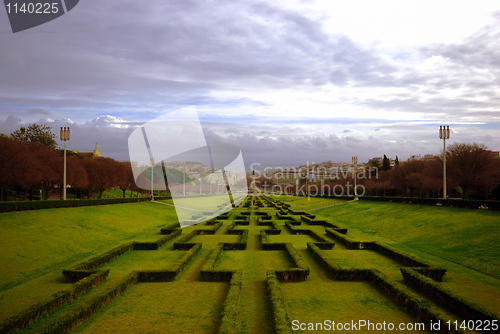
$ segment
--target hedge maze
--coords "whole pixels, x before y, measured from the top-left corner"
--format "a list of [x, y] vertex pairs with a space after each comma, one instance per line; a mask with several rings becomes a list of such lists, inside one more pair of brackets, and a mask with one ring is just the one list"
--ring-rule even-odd
[[348, 230], [329, 221], [317, 219], [314, 214], [294, 210], [288, 205], [267, 196], [249, 196], [237, 207], [206, 222], [182, 229], [176, 223], [160, 229], [155, 242], [129, 242], [66, 269], [62, 273], [72, 288], [57, 294], [0, 323], [0, 333], [117, 333], [121, 332], [198, 333], [292, 333], [292, 320], [297, 319], [304, 322], [322, 322], [327, 319], [347, 322], [362, 319], [377, 322], [431, 322], [454, 320], [494, 320], [498, 317], [443, 286], [442, 280], [447, 271], [430, 262], [381, 243], [359, 241], [349, 237]]

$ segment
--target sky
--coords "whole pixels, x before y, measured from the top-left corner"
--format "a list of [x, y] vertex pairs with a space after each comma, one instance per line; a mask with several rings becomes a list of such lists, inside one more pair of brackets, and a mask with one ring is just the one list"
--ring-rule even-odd
[[477, 142], [495, 151], [500, 149], [500, 6], [497, 1], [341, 1], [322, 0], [234, 1], [151, 0], [146, 2], [123, 0], [94, 1], [82, 0], [74, 9], [59, 18], [28, 30], [12, 33], [6, 11], [0, 8], [0, 132], [7, 134], [30, 123], [47, 124], [57, 133], [60, 126], [71, 126], [71, 139], [67, 144], [69, 149], [92, 151], [97, 141], [102, 155], [121, 160], [129, 160], [127, 138], [135, 128], [166, 113], [193, 105], [197, 110], [207, 142], [224, 142], [239, 145], [247, 166], [295, 166], [325, 161], [348, 162], [356, 155], [360, 163], [383, 155], [404, 160], [415, 154], [439, 154], [444, 146], [437, 133], [440, 125], [449, 125], [452, 131], [449, 142]]

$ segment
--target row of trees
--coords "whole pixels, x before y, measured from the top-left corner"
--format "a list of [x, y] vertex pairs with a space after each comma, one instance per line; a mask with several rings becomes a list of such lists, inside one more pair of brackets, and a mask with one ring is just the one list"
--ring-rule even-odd
[[[483, 144], [456, 143], [447, 148], [446, 160], [447, 188], [451, 196], [465, 198], [474, 197], [487, 199], [492, 194], [500, 198], [500, 158], [491, 154]], [[400, 164], [389, 170], [380, 172], [378, 178], [364, 179], [360, 180], [369, 195], [391, 195], [427, 197], [441, 197], [443, 190], [443, 161], [441, 157], [429, 161], [413, 160]]]
[[[443, 193], [443, 165], [442, 156], [432, 160], [412, 160], [400, 163], [398, 158], [394, 167], [390, 168], [390, 161], [385, 155], [381, 164], [376, 158], [370, 161], [372, 172], [365, 171], [357, 173], [356, 183], [358, 187], [357, 192], [365, 195], [380, 196], [440, 197]], [[496, 199], [500, 199], [500, 158], [491, 154], [484, 145], [477, 144], [456, 143], [447, 148], [447, 192], [453, 197], [472, 198], [489, 198], [492, 194]], [[324, 184], [324, 193], [333, 195], [333, 189], [338, 189], [334, 194], [339, 194], [342, 189], [345, 196], [348, 188], [350, 195], [354, 194], [354, 175], [350, 173], [337, 179], [331, 178], [322, 182], [318, 181], [308, 184], [310, 191], [321, 193], [320, 184]], [[260, 177], [255, 180], [257, 187], [264, 188], [274, 186], [274, 180], [266, 177]], [[287, 186], [286, 191], [293, 193], [302, 190], [307, 193], [307, 189], [303, 188], [306, 182], [305, 177], [300, 182], [298, 190], [294, 184]], [[249, 179], [249, 185], [254, 180]]]
[[[0, 142], [0, 200], [3, 200], [4, 187], [11, 187], [23, 193], [23, 197], [33, 199], [33, 192], [43, 188], [44, 199], [48, 199], [55, 188], [63, 186], [63, 157], [61, 152], [36, 141], [18, 141], [4, 137]], [[124, 198], [127, 190], [141, 192], [147, 192], [136, 187], [130, 165], [123, 164], [110, 158], [99, 157], [92, 159], [85, 159], [75, 156], [68, 156], [67, 161], [67, 182], [79, 197], [91, 197], [92, 193], [97, 192], [100, 199], [106, 189], [118, 188], [122, 190]]]

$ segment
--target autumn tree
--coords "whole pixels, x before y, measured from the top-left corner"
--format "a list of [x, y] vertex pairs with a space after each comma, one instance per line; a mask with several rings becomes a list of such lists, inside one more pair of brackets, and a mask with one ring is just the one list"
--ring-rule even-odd
[[87, 188], [89, 199], [91, 196], [93, 191], [97, 191], [99, 193], [98, 198], [102, 198], [102, 195], [105, 190], [118, 186], [119, 182], [119, 174], [116, 172], [121, 168], [120, 163], [110, 158], [99, 157], [94, 159], [86, 159], [82, 160], [85, 169], [87, 173], [89, 183]]
[[493, 156], [486, 151], [486, 147], [484, 145], [475, 143], [455, 143], [447, 148], [447, 170], [449, 177], [453, 184], [461, 187], [462, 191], [463, 199], [467, 199], [470, 189], [478, 185], [481, 179], [484, 179], [489, 167], [494, 163]]
[[9, 140], [0, 140], [0, 201], [3, 201], [3, 197], [4, 187], [9, 186], [14, 186], [18, 180], [22, 179], [26, 168], [28, 168], [28, 162], [26, 159], [27, 155], [19, 154], [23, 152], [23, 144]]

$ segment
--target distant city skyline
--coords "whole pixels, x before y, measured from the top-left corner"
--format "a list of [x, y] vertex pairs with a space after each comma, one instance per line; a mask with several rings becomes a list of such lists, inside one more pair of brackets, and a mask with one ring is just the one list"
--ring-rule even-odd
[[98, 141], [102, 155], [119, 160], [128, 160], [127, 139], [133, 129], [162, 114], [188, 106], [196, 106], [207, 142], [228, 142], [241, 147], [247, 170], [252, 163], [278, 167], [299, 166], [307, 162], [348, 161], [356, 155], [361, 163], [384, 154], [406, 160], [413, 155], [440, 154], [443, 145], [437, 133], [440, 125], [449, 125], [452, 131], [449, 142], [478, 142], [497, 152], [500, 148], [500, 5], [495, 1], [480, 1], [469, 3], [422, 1], [412, 3], [390, 0], [382, 2], [356, 1], [341, 4], [325, 0], [260, 2], [236, 1], [217, 6], [210, 2], [168, 1], [150, 0], [146, 6], [135, 1], [82, 2], [69, 13], [44, 25], [13, 34], [5, 13], [0, 28], [0, 132], [6, 134], [30, 123], [47, 124], [57, 134], [60, 126], [70, 126], [72, 137], [67, 148], [90, 152]]

